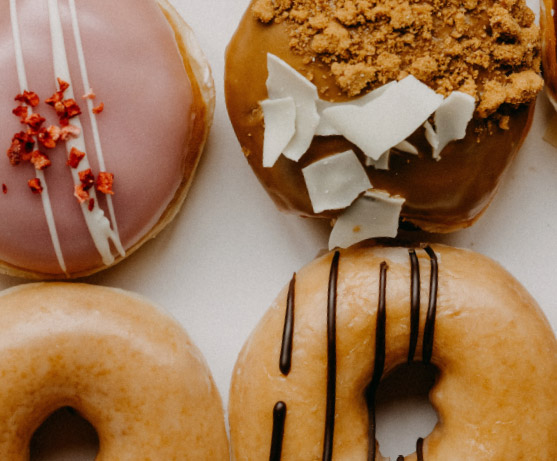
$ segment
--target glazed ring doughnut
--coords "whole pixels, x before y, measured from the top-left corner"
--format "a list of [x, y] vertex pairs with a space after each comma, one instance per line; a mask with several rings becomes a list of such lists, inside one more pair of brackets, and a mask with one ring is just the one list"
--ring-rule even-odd
[[38, 2], [31, 0], [3, 0], [0, 24], [0, 40], [4, 45], [0, 54], [3, 77], [0, 95], [0, 141], [4, 154], [0, 163], [0, 213], [4, 218], [0, 224], [0, 271], [13, 275], [44, 279], [84, 276], [112, 265], [126, 257], [159, 232], [175, 216], [189, 189], [212, 121], [214, 105], [214, 87], [209, 66], [191, 30], [167, 0], [101, 0], [97, 1], [53, 0]]
[[4, 291], [0, 296], [0, 311], [2, 318], [0, 335], [0, 458], [6, 460], [29, 460], [29, 445], [33, 433], [48, 416], [60, 407], [73, 407], [96, 429], [100, 446], [97, 460], [208, 460], [221, 461], [228, 458], [228, 443], [221, 400], [203, 357], [178, 323], [138, 296], [118, 290], [87, 285], [54, 283], [25, 285]]
[[246, 343], [235, 366], [230, 393], [229, 415], [233, 456], [238, 460], [384, 460], [375, 441], [374, 395], [380, 380], [398, 365], [410, 360], [422, 360], [438, 367], [438, 378], [429, 395], [439, 417], [439, 422], [429, 436], [417, 442], [417, 452], [403, 459], [409, 460], [494, 461], [526, 459], [549, 461], [557, 459], [557, 392], [557, 341], [542, 311], [523, 287], [496, 263], [474, 252], [436, 245], [422, 249], [375, 247], [365, 244], [321, 257], [297, 273], [265, 315]]

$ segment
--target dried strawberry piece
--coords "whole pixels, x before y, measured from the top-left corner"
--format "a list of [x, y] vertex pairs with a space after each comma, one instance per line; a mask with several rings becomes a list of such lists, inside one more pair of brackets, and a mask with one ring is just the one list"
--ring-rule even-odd
[[10, 147], [7, 151], [7, 155], [10, 161], [10, 164], [14, 166], [19, 164], [21, 161], [23, 147], [20, 140], [14, 138]]
[[85, 202], [85, 201], [89, 199], [89, 193], [84, 189], [83, 184], [79, 184], [74, 186], [74, 196], [76, 197], [80, 204]]
[[[56, 109], [56, 106], [62, 102], [63, 98], [63, 93], [58, 91], [57, 91], [50, 97], [45, 100], [45, 103], [52, 106]], [[59, 107], [63, 110], [62, 106]]]
[[104, 109], [104, 103], [101, 102], [100, 104], [92, 109], [92, 111], [94, 114], [98, 114], [102, 112]]
[[60, 138], [62, 141], [66, 141], [71, 138], [69, 137], [74, 137], [74, 138], [79, 136], [81, 131], [79, 127], [69, 124], [59, 129], [61, 130], [60, 131]]
[[28, 185], [33, 193], [38, 194], [42, 193], [43, 189], [39, 178], [34, 178], [28, 181]]
[[16, 133], [12, 139], [12, 143], [10, 147], [7, 151], [7, 155], [12, 165], [18, 165], [22, 160], [26, 160], [26, 156], [32, 152], [34, 147], [35, 143], [34, 139], [28, 133], [24, 132]]
[[72, 168], [77, 168], [81, 160], [85, 157], [85, 153], [74, 147], [73, 146], [70, 152], [69, 157], [66, 163]]
[[60, 89], [44, 101], [53, 107], [59, 119], [62, 126], [67, 126], [71, 118], [81, 114], [81, 109], [75, 100], [71, 98], [64, 99], [64, 92], [69, 87], [68, 83], [59, 78], [58, 81]]
[[37, 170], [42, 170], [46, 168], [51, 165], [51, 162], [47, 155], [37, 150], [36, 150], [32, 152], [30, 161], [31, 161]]
[[12, 113], [18, 117], [19, 117], [22, 123], [25, 123], [25, 119], [27, 118], [28, 114], [28, 107], [23, 105], [19, 105], [21, 106], [18, 106], [12, 110]]
[[65, 108], [66, 114], [68, 118], [71, 118], [80, 114], [81, 114], [81, 110], [79, 106], [75, 100], [73, 99], [67, 99], [63, 101], [63, 103]]
[[89, 91], [81, 97], [84, 99], [91, 99], [91, 100], [95, 99], [96, 96], [92, 89], [89, 89]]
[[114, 174], [106, 172], [100, 172], [97, 178], [96, 189], [100, 192], [107, 194], [113, 195], [114, 193], [112, 189], [113, 185], [114, 178]]
[[68, 82], [65, 81], [58, 77], [57, 79], [59, 86], [59, 91], [63, 93], [64, 93], [66, 89], [70, 86]]
[[80, 171], [78, 173], [79, 178], [84, 190], [87, 190], [94, 186], [95, 182], [95, 179], [93, 174], [90, 168], [89, 169]]
[[37, 138], [40, 143], [45, 147], [51, 149], [55, 147], [57, 142], [61, 136], [61, 129], [54, 125], [52, 125], [47, 128], [41, 127], [37, 134]]
[[95, 203], [95, 202], [94, 198], [90, 198], [89, 201], [88, 205], [88, 209], [89, 211], [93, 211]]
[[14, 99], [17, 101], [22, 102], [32, 107], [36, 107], [39, 103], [39, 98], [37, 94], [36, 93], [25, 90], [22, 94], [18, 94]]
[[24, 121], [25, 125], [26, 124], [34, 130], [38, 130], [44, 122], [45, 118], [41, 116], [37, 113], [31, 113]]

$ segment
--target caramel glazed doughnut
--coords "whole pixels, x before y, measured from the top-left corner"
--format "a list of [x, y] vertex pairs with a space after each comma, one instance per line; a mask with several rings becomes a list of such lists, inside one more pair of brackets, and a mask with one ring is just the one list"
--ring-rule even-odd
[[0, 332], [0, 459], [14, 461], [29, 460], [29, 443], [34, 432], [47, 417], [60, 407], [71, 406], [93, 425], [97, 432], [100, 446], [96, 461], [179, 460], [209, 460], [220, 461], [228, 459], [228, 443], [221, 400], [202, 355], [178, 323], [138, 296], [118, 290], [82, 284], [44, 283], [24, 285], [0, 293], [0, 310], [2, 317]]
[[490, 461], [517, 460], [551, 461], [557, 459], [557, 341], [548, 322], [532, 297], [501, 267], [487, 258], [469, 251], [436, 245], [422, 249], [375, 247], [365, 244], [323, 256], [295, 274], [288, 288], [283, 290], [247, 341], [236, 364], [231, 385], [229, 412], [232, 450], [235, 460], [384, 460], [375, 441], [374, 395], [381, 378], [405, 361], [422, 360], [438, 367], [437, 380], [429, 395], [438, 414], [439, 422], [428, 437], [418, 441], [416, 453], [397, 459], [413, 460]]
[[211, 123], [214, 103], [214, 87], [208, 64], [188, 26], [166, 0], [41, 0], [1, 0], [0, 33], [0, 64], [3, 69], [0, 88], [0, 143], [8, 154], [0, 163], [0, 271], [14, 275], [38, 278], [78, 277], [92, 273], [118, 262], [160, 231], [176, 214], [188, 190]]
[[[340, 217], [362, 193], [402, 200], [401, 221], [431, 232], [449, 232], [471, 225], [485, 209], [495, 193], [501, 177], [521, 145], [531, 123], [536, 95], [543, 87], [540, 71], [540, 36], [533, 13], [522, 0], [452, 0], [447, 2], [383, 0], [352, 1], [306, 0], [293, 1], [253, 0], [227, 49], [225, 90], [228, 112], [245, 156], [259, 179], [279, 208], [299, 215], [331, 219]], [[325, 158], [338, 160], [343, 166], [315, 176], [329, 175], [331, 179], [317, 184], [324, 196], [341, 183], [351, 185], [358, 180], [362, 186], [348, 193], [342, 204], [331, 200], [322, 206], [315, 203], [307, 173]], [[401, 83], [411, 75], [436, 92], [421, 99], [422, 86], [413, 84], [410, 91], [378, 97], [364, 112], [357, 107], [378, 88], [385, 90], [390, 81]], [[439, 110], [424, 108], [443, 95]], [[351, 160], [335, 156], [350, 150]], [[348, 100], [350, 108], [337, 105]], [[352, 165], [356, 156], [361, 166]], [[352, 176], [346, 176], [349, 162]], [[264, 155], [267, 141], [269, 157]]]

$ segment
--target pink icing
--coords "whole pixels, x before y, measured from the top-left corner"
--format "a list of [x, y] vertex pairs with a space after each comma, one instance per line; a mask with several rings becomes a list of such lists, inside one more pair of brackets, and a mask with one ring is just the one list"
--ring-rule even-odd
[[[156, 3], [151, 0], [75, 0], [90, 85], [96, 95], [95, 105], [103, 101], [105, 110], [96, 116], [107, 170], [115, 175], [113, 203], [121, 242], [127, 250], [152, 228], [174, 196], [183, 177], [184, 154], [184, 148], [190, 135], [192, 91], [171, 30]], [[56, 257], [40, 197], [31, 193], [26, 181], [36, 176], [32, 164], [11, 165], [6, 154], [0, 156], [0, 184], [7, 185], [7, 193], [0, 192], [0, 260], [26, 270], [54, 274], [62, 273]], [[65, 145], [61, 142], [57, 148], [46, 150], [53, 164], [45, 172], [63, 257], [69, 273], [87, 271], [102, 266], [101, 257], [94, 244], [73, 191], [73, 181], [66, 163]], [[42, 102], [34, 111], [47, 118], [46, 126], [58, 123], [55, 112], [43, 102], [57, 90], [54, 73], [47, 0], [17, 0], [17, 10], [29, 90], [37, 92]], [[26, 129], [11, 112], [17, 104], [13, 98], [20, 92], [8, 0], [0, 0], [3, 13], [0, 17], [0, 143], [6, 153], [14, 133]], [[76, 100], [85, 114], [80, 115], [89, 161], [94, 173], [99, 172], [89, 117], [86, 113], [86, 102], [80, 98], [89, 90], [83, 88], [67, 0], [58, 0], [64, 31], [64, 38]], [[99, 202], [109, 219], [105, 198], [98, 192]]]

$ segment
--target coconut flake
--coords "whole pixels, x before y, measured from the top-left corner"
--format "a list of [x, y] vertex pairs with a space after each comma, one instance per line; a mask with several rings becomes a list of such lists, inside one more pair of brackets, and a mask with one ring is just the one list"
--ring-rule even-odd
[[317, 161], [302, 169], [311, 202], [315, 213], [319, 213], [326, 210], [342, 209], [348, 206], [363, 192], [372, 186], [362, 165], [354, 152], [350, 150]]
[[390, 196], [387, 192], [372, 190], [366, 192], [338, 217], [329, 238], [329, 250], [336, 247], [345, 248], [366, 239], [384, 237], [396, 237], [397, 233], [400, 214], [404, 199]]
[[294, 100], [296, 109], [295, 128], [295, 133], [282, 153], [288, 158], [294, 161], [298, 161], [308, 149], [313, 139], [320, 117], [317, 111], [316, 102], [319, 98], [316, 86], [281, 59], [269, 53], [267, 57], [268, 77], [266, 82], [269, 99], [280, 99], [290, 97]]
[[369, 157], [376, 160], [386, 151], [403, 141], [425, 122], [430, 115], [443, 103], [443, 97], [411, 75], [388, 87], [380, 95], [361, 107], [354, 104], [350, 105], [335, 106], [324, 109], [322, 113], [323, 118], [347, 139], [355, 144]]
[[426, 138], [433, 148], [433, 158], [439, 160], [442, 151], [449, 142], [456, 140], [463, 139], [466, 134], [466, 129], [470, 120], [471, 120], [475, 109], [475, 101], [474, 97], [459, 91], [454, 91], [445, 99], [434, 115], [435, 131], [431, 125], [426, 126]]
[[296, 107], [292, 97], [288, 97], [280, 99], [265, 100], [260, 103], [264, 115], [265, 125], [263, 151], [263, 167], [272, 167], [295, 134]]

